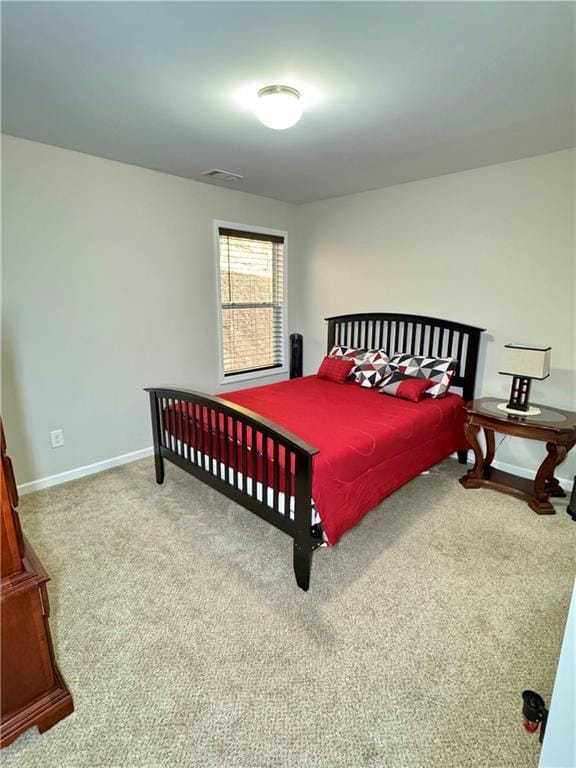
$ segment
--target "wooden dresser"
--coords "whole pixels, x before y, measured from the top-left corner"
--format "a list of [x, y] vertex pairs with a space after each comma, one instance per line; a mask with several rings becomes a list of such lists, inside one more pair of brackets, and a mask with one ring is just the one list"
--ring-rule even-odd
[[1, 521], [0, 596], [1, 652], [0, 668], [1, 682], [1, 716], [0, 747], [7, 746], [28, 728], [36, 726], [42, 733], [73, 711], [73, 701], [55, 663], [48, 621], [49, 607], [46, 585], [49, 578], [29, 543], [22, 533], [16, 508], [18, 499], [11, 462], [7, 455], [3, 428], [0, 423], [1, 439]]

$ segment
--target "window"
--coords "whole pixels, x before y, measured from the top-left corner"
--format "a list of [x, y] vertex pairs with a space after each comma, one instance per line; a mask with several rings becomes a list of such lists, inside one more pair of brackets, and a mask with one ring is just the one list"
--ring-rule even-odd
[[232, 228], [220, 225], [218, 229], [218, 248], [222, 369], [225, 381], [228, 377], [244, 377], [279, 372], [284, 368], [285, 238], [282, 234]]

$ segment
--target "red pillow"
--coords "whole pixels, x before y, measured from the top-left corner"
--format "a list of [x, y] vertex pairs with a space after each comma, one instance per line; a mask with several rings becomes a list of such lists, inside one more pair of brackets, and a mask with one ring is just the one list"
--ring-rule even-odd
[[345, 383], [347, 377], [355, 363], [353, 359], [336, 358], [325, 356], [318, 370], [317, 374], [318, 378], [325, 379], [340, 384]]
[[433, 380], [411, 376], [400, 370], [396, 370], [391, 373], [382, 383], [379, 389], [380, 393], [390, 395], [415, 402], [419, 402], [423, 397], [425, 392], [437, 384]]

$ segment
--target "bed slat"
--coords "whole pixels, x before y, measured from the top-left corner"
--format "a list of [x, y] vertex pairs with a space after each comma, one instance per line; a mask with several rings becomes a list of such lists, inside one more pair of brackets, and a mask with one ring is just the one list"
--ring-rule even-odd
[[278, 458], [277, 447], [277, 442], [272, 441], [271, 471], [272, 477], [271, 476], [272, 498], [272, 508], [277, 511], [278, 507], [278, 471], [277, 462]]
[[292, 453], [284, 446], [284, 492], [285, 496], [284, 505], [284, 515], [289, 518], [289, 511], [291, 491], [291, 472], [290, 472]]
[[262, 497], [263, 503], [267, 505], [268, 470], [268, 438], [266, 433], [262, 431]]
[[256, 488], [258, 473], [258, 462], [257, 439], [257, 434], [256, 430], [253, 426], [251, 429], [251, 459], [252, 495], [255, 499], [257, 495]]
[[213, 428], [213, 455], [216, 463], [215, 468], [215, 473], [219, 476], [221, 475], [220, 468], [220, 431], [218, 427], [219, 423], [219, 414], [213, 410], [212, 414], [214, 418], [214, 427], [212, 427], [212, 420], [210, 426], [211, 432]]

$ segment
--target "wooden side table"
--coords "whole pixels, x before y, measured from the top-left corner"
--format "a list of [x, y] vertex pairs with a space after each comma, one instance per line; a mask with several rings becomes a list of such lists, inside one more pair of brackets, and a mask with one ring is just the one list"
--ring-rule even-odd
[[[467, 403], [465, 407], [466, 413], [465, 434], [475, 454], [475, 466], [459, 481], [466, 489], [487, 487], [516, 496], [528, 502], [529, 507], [539, 514], [554, 514], [555, 510], [549, 499], [553, 497], [565, 497], [565, 493], [554, 476], [555, 469], [562, 463], [568, 453], [576, 443], [576, 413], [540, 406], [541, 413], [534, 416], [509, 414], [497, 408], [501, 400], [496, 398], [482, 398]], [[547, 454], [539, 468], [534, 481], [519, 477], [492, 467], [495, 451], [495, 432], [507, 435], [546, 442]], [[484, 457], [477, 438], [480, 428], [484, 431], [487, 449]]]

